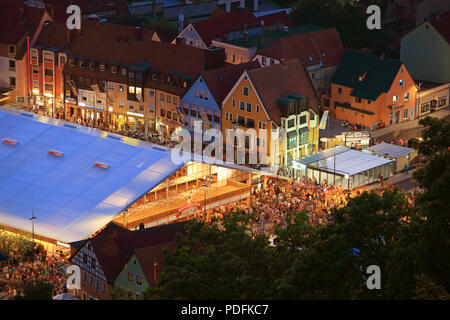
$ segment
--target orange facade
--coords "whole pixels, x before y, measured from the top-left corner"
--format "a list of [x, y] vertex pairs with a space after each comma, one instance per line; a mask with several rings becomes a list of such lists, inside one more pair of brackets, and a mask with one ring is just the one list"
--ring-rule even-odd
[[[270, 148], [271, 130], [274, 125], [265, 110], [257, 94], [246, 73], [245, 72], [224, 101], [222, 107], [222, 133], [225, 140], [227, 136], [227, 129], [239, 128], [245, 131], [246, 130], [252, 128], [256, 131], [257, 137], [259, 137], [259, 129], [267, 129], [267, 140], [261, 143], [263, 148], [267, 149], [267, 154], [270, 155]], [[238, 123], [240, 119], [242, 123]]]
[[379, 120], [386, 125], [389, 125], [414, 119], [417, 113], [416, 106], [416, 96], [417, 88], [414, 81], [404, 65], [402, 65], [387, 93], [383, 93], [374, 101], [351, 96], [352, 88], [331, 83], [330, 92], [330, 97], [322, 96], [322, 105], [330, 110], [331, 113], [335, 115], [337, 120], [345, 120], [353, 124], [361, 124], [367, 127], [374, 127]]

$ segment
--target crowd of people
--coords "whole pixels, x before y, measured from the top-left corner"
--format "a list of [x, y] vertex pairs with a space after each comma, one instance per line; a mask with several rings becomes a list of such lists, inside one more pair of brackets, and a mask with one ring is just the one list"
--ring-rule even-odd
[[14, 255], [10, 256], [8, 263], [0, 268], [0, 297], [7, 298], [11, 298], [23, 294], [26, 285], [38, 282], [43, 282], [48, 284], [53, 288], [52, 297], [65, 291], [66, 285], [66, 275], [65, 271], [67, 267], [65, 257], [52, 255], [48, 256], [45, 250], [41, 247], [37, 246], [32, 254], [26, 256], [22, 255], [18, 256]]
[[96, 120], [89, 117], [81, 117], [73, 115], [70, 117], [66, 117], [63, 112], [56, 112], [55, 117], [56, 119], [68, 121], [77, 124], [105, 131], [137, 139], [159, 145], [172, 148], [178, 143], [159, 134], [154, 132], [154, 130], [145, 129], [145, 124], [139, 121], [132, 125], [125, 123], [119, 123], [114, 121], [110, 124], [105, 123], [102, 118]]
[[253, 228], [256, 233], [260, 232], [264, 233], [270, 238], [274, 235], [275, 226], [287, 227], [289, 213], [300, 212], [298, 211], [306, 210], [310, 225], [323, 224], [333, 222], [333, 217], [330, 213], [330, 208], [345, 206], [350, 199], [362, 193], [362, 189], [354, 190], [351, 185], [349, 191], [340, 186], [328, 185], [325, 179], [321, 184], [314, 179], [303, 177], [298, 180], [268, 180], [266, 186], [259, 185], [253, 188], [251, 196], [250, 205], [244, 200], [224, 205], [213, 209], [212, 216], [221, 220], [228, 212], [240, 210], [255, 217], [254, 226]]

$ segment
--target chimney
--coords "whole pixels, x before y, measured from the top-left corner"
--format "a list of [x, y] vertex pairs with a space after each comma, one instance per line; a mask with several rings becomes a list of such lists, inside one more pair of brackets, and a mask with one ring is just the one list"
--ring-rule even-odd
[[67, 27], [66, 32], [66, 45], [69, 46], [70, 44], [70, 39], [71, 41], [70, 37], [71, 39], [70, 32], [70, 31]]
[[141, 41], [142, 39], [142, 29], [139, 27], [135, 27], [134, 32], [134, 42], [137, 43]]

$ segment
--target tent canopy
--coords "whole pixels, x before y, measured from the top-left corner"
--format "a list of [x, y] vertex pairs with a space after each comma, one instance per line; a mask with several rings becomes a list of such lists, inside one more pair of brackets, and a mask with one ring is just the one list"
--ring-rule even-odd
[[332, 173], [334, 172], [339, 175], [347, 175], [352, 176], [357, 174], [386, 164], [393, 161], [381, 157], [358, 151], [339, 145], [334, 148], [331, 148], [305, 157], [295, 162], [297, 162], [309, 168]]

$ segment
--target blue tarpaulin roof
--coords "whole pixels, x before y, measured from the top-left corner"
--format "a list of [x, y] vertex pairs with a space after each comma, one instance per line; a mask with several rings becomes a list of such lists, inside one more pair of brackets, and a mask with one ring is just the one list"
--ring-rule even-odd
[[[35, 234], [66, 242], [83, 239], [111, 221], [114, 217], [144, 194], [155, 187], [184, 164], [173, 164], [169, 149], [125, 137], [119, 140], [110, 138], [106, 132], [80, 126], [65, 126], [66, 122], [6, 109], [0, 108], [0, 224], [31, 232], [30, 218], [33, 212], [36, 217], [35, 224]], [[109, 168], [105, 169], [94, 166], [95, 161], [108, 164]], [[60, 157], [49, 154], [49, 150], [60, 151], [64, 155]], [[17, 146], [2, 142], [5, 138], [17, 141]]]

